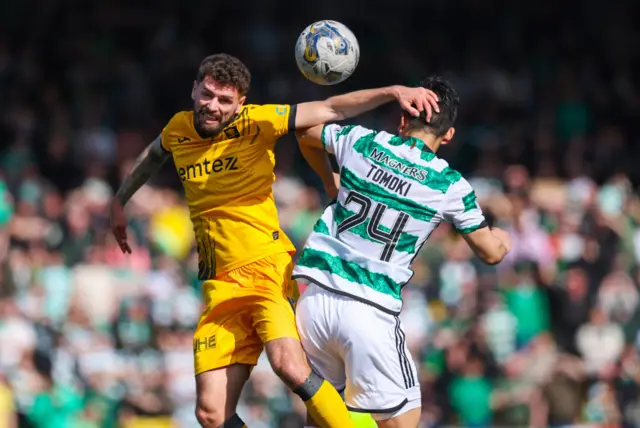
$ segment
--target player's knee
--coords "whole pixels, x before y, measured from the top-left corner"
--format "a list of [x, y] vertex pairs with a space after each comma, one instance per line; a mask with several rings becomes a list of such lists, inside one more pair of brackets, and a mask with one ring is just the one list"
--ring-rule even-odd
[[281, 339], [277, 343], [273, 343], [272, 346], [267, 346], [267, 351], [273, 370], [287, 385], [297, 395], [305, 402], [313, 398], [322, 385], [324, 381], [320, 376], [313, 372], [308, 364], [306, 356], [301, 345], [297, 340], [291, 339]]
[[216, 406], [212, 403], [208, 403], [204, 400], [198, 399], [196, 407], [196, 417], [201, 426], [205, 428], [217, 428], [225, 423], [225, 410], [220, 406]]
[[295, 389], [299, 385], [307, 379], [311, 371], [299, 341], [292, 338], [283, 338], [274, 340], [266, 344], [266, 348], [268, 357], [273, 370], [291, 389]]

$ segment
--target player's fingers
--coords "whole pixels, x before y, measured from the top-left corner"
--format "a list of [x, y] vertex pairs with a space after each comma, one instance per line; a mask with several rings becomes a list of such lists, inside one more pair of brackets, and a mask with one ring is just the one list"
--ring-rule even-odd
[[123, 254], [131, 254], [132, 251], [131, 248], [126, 240], [124, 241], [117, 242]]
[[420, 113], [410, 102], [404, 101], [401, 105], [403, 109], [413, 116], [418, 117], [420, 116]]
[[430, 90], [426, 90], [427, 94], [429, 98], [433, 98], [437, 103], [439, 101], [439, 97], [438, 96], [434, 91]]
[[117, 226], [113, 228], [113, 234], [120, 248], [123, 253], [131, 253], [131, 250], [127, 242], [127, 238], [126, 229], [121, 226]]
[[431, 105], [427, 102], [428, 103], [425, 103], [424, 111], [425, 111], [426, 122], [428, 123], [431, 121], [432, 115], [432, 109]]
[[124, 241], [121, 239], [116, 239], [116, 241], [121, 251], [124, 253], [126, 252], [126, 241]]
[[419, 112], [425, 111], [424, 110], [424, 105], [425, 95], [424, 91], [421, 91], [412, 102], [412, 106], [413, 104]]
[[126, 239], [126, 232], [122, 226], [115, 226], [112, 228], [112, 232], [116, 240], [119, 242], [124, 239]]
[[433, 107], [434, 111], [439, 113], [440, 112], [439, 105], [438, 106], [439, 99], [437, 95], [432, 91], [428, 91], [427, 97], [429, 104]]
[[425, 113], [427, 121], [431, 120], [430, 119], [432, 109], [425, 94], [425, 95], [420, 98], [416, 104], [418, 105], [418, 110]]

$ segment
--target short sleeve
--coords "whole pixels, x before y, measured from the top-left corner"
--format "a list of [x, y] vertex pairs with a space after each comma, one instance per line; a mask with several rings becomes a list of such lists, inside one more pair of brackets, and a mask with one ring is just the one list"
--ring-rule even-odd
[[342, 165], [353, 147], [356, 141], [366, 135], [375, 135], [375, 131], [359, 126], [352, 125], [342, 126], [335, 124], [328, 124], [323, 127], [321, 136], [321, 140], [324, 148], [327, 152], [335, 155], [339, 165]]
[[169, 141], [168, 138], [165, 137], [165, 132], [164, 129], [160, 137], [161, 139], [160, 145], [165, 152], [170, 153], [172, 152], [169, 146], [168, 141]]
[[454, 225], [457, 231], [462, 234], [467, 234], [488, 226], [477, 200], [475, 192], [472, 187], [464, 178], [460, 178], [460, 180], [452, 184], [448, 191], [443, 212], [444, 220]]
[[170, 142], [172, 141], [171, 134], [172, 136], [172, 130], [171, 123], [173, 119], [163, 128], [160, 138], [161, 136], [161, 146], [166, 152], [171, 153], [172, 151]]
[[257, 106], [249, 110], [249, 118], [255, 122], [260, 127], [261, 131], [276, 138], [286, 135], [290, 131], [295, 130], [295, 118], [297, 109], [297, 105], [289, 105], [283, 104], [281, 105], [270, 104]]
[[179, 144], [190, 139], [186, 136], [192, 133], [185, 125], [190, 122], [192, 123], [192, 117], [190, 112], [182, 111], [175, 114], [163, 129], [161, 135], [161, 147], [167, 152], [171, 153], [173, 150], [174, 144]]

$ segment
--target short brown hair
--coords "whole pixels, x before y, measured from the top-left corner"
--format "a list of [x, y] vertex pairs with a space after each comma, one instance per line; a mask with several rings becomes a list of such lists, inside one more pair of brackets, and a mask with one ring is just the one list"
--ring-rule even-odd
[[226, 54], [216, 54], [205, 57], [199, 67], [197, 78], [198, 83], [208, 76], [218, 82], [231, 85], [237, 89], [239, 93], [243, 95], [247, 93], [250, 87], [251, 75], [245, 64], [236, 57]]

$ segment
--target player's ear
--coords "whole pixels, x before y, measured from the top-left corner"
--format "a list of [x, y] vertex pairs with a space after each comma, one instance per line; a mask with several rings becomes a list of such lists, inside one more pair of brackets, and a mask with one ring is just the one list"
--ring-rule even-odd
[[400, 120], [400, 123], [398, 128], [398, 132], [401, 133], [405, 130], [408, 124], [409, 119], [408, 118], [406, 112], [402, 112]]
[[196, 94], [196, 90], [198, 85], [197, 81], [194, 80], [194, 81], [191, 93], [191, 97], [195, 102]]
[[455, 129], [456, 128], [452, 127], [448, 129], [448, 130], [442, 138], [441, 144], [448, 144], [452, 139], [455, 133]]
[[238, 105], [236, 109], [236, 114], [239, 114], [241, 109], [243, 106], [246, 100], [246, 96], [242, 96], [239, 100]]

